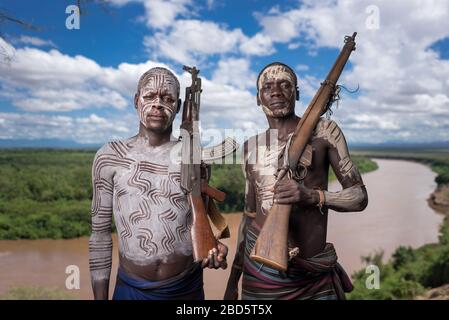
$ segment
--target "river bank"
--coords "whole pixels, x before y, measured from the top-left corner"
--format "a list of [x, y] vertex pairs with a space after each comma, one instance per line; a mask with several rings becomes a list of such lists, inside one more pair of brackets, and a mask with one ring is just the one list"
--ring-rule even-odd
[[[449, 149], [437, 149], [433, 150], [395, 150], [385, 150], [354, 152], [360, 156], [411, 161], [426, 165], [437, 174], [435, 178], [436, 186], [427, 199], [427, 205], [443, 218], [440, 228], [438, 243], [425, 245], [416, 249], [400, 247], [395, 251], [391, 260], [386, 264], [381, 265], [381, 269], [383, 286], [382, 290], [366, 290], [364, 283], [367, 277], [363, 269], [355, 274], [355, 290], [349, 295], [350, 299], [418, 299], [444, 300], [449, 298], [449, 199]], [[366, 257], [366, 263], [378, 263], [381, 253]]]
[[[331, 213], [329, 224], [329, 240], [335, 243], [340, 261], [348, 271], [357, 270], [362, 264], [360, 256], [378, 249], [384, 245], [389, 252], [402, 245], [420, 246], [424, 244], [438, 241], [438, 226], [441, 222], [441, 216], [435, 214], [426, 204], [426, 200], [435, 187], [435, 174], [426, 166], [409, 162], [380, 161], [379, 169], [363, 176], [370, 195], [370, 203], [366, 212], [359, 214], [345, 214]], [[8, 240], [0, 241], [0, 295], [6, 293], [11, 287], [36, 285], [56, 288], [70, 294], [77, 299], [92, 299], [88, 267], [87, 237], [67, 240]], [[204, 278], [207, 299], [221, 299], [225, 288], [230, 269], [225, 270], [206, 270]], [[230, 248], [228, 261], [231, 265], [235, 250], [235, 237], [241, 216], [240, 212], [226, 215], [233, 237], [224, 241]], [[80, 272], [80, 290], [68, 290], [64, 287], [67, 276], [65, 272], [67, 265], [78, 265]], [[384, 201], [385, 193], [395, 187], [391, 181], [400, 181], [405, 176], [413, 180], [405, 181], [406, 190], [397, 201]], [[114, 244], [113, 270], [111, 276], [111, 293], [115, 282], [117, 254], [115, 241]], [[415, 236], [417, 229], [422, 231], [420, 237]], [[338, 188], [338, 183], [334, 182], [331, 187]], [[406, 210], [414, 210], [411, 214]], [[417, 215], [416, 219], [410, 218]], [[402, 168], [401, 172], [396, 168]]]

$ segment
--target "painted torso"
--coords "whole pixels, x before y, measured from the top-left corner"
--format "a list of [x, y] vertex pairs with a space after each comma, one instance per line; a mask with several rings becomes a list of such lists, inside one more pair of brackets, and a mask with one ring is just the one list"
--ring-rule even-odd
[[[121, 268], [130, 273], [146, 278], [163, 278], [183, 266], [182, 269], [192, 263], [192, 244], [190, 235], [191, 213], [186, 197], [180, 187], [180, 166], [179, 157], [180, 145], [176, 140], [157, 147], [151, 147], [138, 138], [131, 138], [127, 140], [111, 142], [104, 146], [96, 162], [94, 170], [108, 170], [111, 179], [103, 183], [103, 188], [109, 188], [112, 192], [112, 210], [118, 236]], [[162, 270], [164, 266], [170, 266], [170, 270]], [[96, 176], [105, 176], [100, 173]], [[101, 203], [96, 204], [101, 208]]]
[[[342, 183], [344, 187], [348, 185], [357, 183], [361, 179], [359, 174], [346, 151], [346, 143], [340, 130], [333, 121], [321, 119], [308, 143], [308, 147], [311, 152], [300, 159], [300, 163], [307, 164], [307, 173], [304, 179], [304, 186], [314, 189], [327, 190], [328, 180], [329, 164], [332, 163], [335, 171], [343, 178]], [[286, 142], [278, 141], [278, 146], [274, 148], [268, 143], [259, 145], [255, 148], [251, 148], [255, 143], [248, 143], [248, 150], [245, 160], [245, 172], [250, 185], [247, 189], [250, 193], [246, 195], [246, 211], [256, 213], [255, 221], [258, 225], [262, 226], [273, 203], [273, 189], [278, 158], [285, 148]], [[318, 207], [293, 205], [290, 217], [288, 238], [290, 248], [298, 247], [301, 255], [305, 257], [312, 256], [322, 250], [326, 244], [327, 222], [327, 210], [322, 214]], [[259, 153], [259, 159], [254, 155]], [[340, 145], [345, 147], [340, 149]]]

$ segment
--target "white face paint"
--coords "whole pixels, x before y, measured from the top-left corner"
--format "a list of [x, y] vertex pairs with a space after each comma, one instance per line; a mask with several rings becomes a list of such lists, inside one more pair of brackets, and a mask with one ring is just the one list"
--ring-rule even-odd
[[167, 120], [164, 129], [170, 126], [175, 117], [178, 105], [178, 101], [179, 86], [177, 81], [172, 74], [167, 71], [160, 69], [149, 75], [147, 77], [144, 84], [140, 89], [140, 93], [138, 97], [137, 105], [137, 109], [140, 121], [147, 129], [150, 124], [149, 114], [150, 115], [154, 107], [161, 109]]
[[258, 82], [258, 86], [259, 90], [258, 93], [259, 101], [261, 101], [261, 105], [263, 110], [265, 114], [271, 117], [282, 117], [286, 116], [294, 111], [294, 104], [292, 109], [292, 106], [287, 106], [281, 109], [277, 109], [275, 112], [263, 104], [261, 95], [261, 91], [266, 81], [279, 81], [286, 80], [290, 82], [293, 88], [295, 88], [295, 81], [294, 77], [289, 69], [282, 65], [272, 65], [264, 70], [260, 76]]

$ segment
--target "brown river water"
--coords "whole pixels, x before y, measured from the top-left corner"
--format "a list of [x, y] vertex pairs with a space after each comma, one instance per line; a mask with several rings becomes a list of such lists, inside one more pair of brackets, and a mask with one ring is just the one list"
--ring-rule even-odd
[[[334, 243], [341, 264], [350, 273], [363, 267], [360, 257], [381, 249], [384, 250], [386, 259], [400, 245], [408, 245], [415, 247], [438, 241], [438, 229], [443, 217], [434, 212], [427, 204], [427, 199], [436, 186], [434, 181], [435, 175], [427, 166], [411, 162], [392, 160], [377, 160], [380, 169], [364, 175], [364, 180], [369, 196], [369, 205], [363, 213], [329, 213], [328, 241]], [[35, 286], [56, 287], [69, 292], [78, 299], [92, 299], [88, 266], [88, 237], [68, 240], [0, 240], [0, 296], [14, 286]], [[225, 270], [206, 270], [204, 277], [206, 299], [222, 299], [230, 269]], [[67, 290], [65, 284], [67, 275], [65, 272], [68, 265], [77, 265], [80, 271], [80, 289]], [[236, 235], [241, 216], [239, 213], [226, 215], [231, 231], [231, 235]], [[117, 266], [116, 240], [114, 237], [114, 258], [110, 289], [111, 295], [115, 281]], [[231, 265], [235, 251], [235, 238], [223, 240], [229, 247], [228, 260]], [[330, 190], [337, 191], [340, 185], [335, 182], [330, 184]]]

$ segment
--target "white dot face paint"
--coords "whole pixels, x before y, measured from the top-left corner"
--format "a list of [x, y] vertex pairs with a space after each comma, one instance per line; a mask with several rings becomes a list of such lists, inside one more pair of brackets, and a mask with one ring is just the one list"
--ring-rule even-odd
[[152, 114], [152, 109], [156, 107], [165, 115], [165, 125], [163, 129], [165, 129], [170, 126], [176, 114], [177, 108], [178, 90], [179, 90], [176, 79], [172, 75], [162, 71], [158, 71], [148, 76], [144, 84], [140, 90], [140, 93], [138, 98], [137, 109], [140, 121], [146, 128], [150, 128], [150, 119], [149, 115]]
[[[262, 102], [261, 91], [266, 81], [281, 81], [285, 80], [290, 82], [293, 89], [295, 88], [295, 79], [290, 70], [282, 65], [274, 65], [265, 69], [260, 76], [258, 82], [259, 94], [259, 100]], [[263, 110], [265, 114], [271, 117], [282, 117], [286, 116], [290, 114], [294, 111], [294, 103], [292, 107], [287, 105], [285, 108], [279, 109], [275, 112], [262, 103], [261, 105]]]

